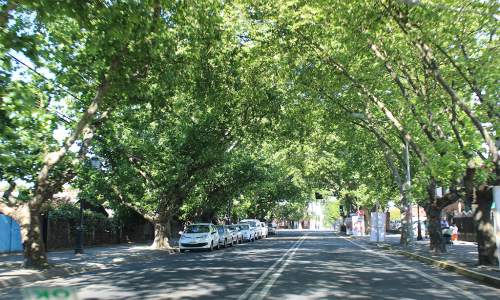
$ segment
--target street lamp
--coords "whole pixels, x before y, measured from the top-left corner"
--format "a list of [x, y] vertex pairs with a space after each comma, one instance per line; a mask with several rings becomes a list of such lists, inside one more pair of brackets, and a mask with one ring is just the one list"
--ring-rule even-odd
[[418, 225], [417, 232], [417, 240], [422, 240], [421, 229], [420, 216], [420, 212], [419, 214], [420, 210], [419, 204], [417, 201], [417, 210], [418, 218], [417, 227]]
[[[79, 222], [79, 226], [77, 229], [77, 236], [76, 241], [75, 254], [84, 254], [84, 249], [83, 245], [84, 239], [83, 215], [83, 211], [85, 199], [80, 199], [80, 209]], [[94, 168], [99, 169], [101, 164], [100, 160], [97, 156], [93, 156], [91, 159], [91, 166]]]

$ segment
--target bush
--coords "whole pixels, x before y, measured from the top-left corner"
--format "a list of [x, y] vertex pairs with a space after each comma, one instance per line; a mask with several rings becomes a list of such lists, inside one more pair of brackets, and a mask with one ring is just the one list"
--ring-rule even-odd
[[[71, 229], [74, 233], [75, 232], [79, 222], [80, 203], [71, 203], [68, 198], [60, 198], [52, 201], [52, 202], [48, 209], [48, 217], [55, 222], [59, 220], [66, 220], [70, 221]], [[84, 233], [90, 235], [94, 231], [98, 232], [103, 231], [109, 232], [113, 234], [116, 232], [118, 222], [112, 218], [109, 218], [101, 213], [97, 213], [88, 209], [83, 211], [83, 221]]]

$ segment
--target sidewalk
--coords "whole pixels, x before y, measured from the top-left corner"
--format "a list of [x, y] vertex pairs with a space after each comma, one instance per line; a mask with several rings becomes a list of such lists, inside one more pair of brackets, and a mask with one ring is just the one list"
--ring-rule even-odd
[[[0, 254], [0, 288], [12, 287], [26, 283], [90, 271], [98, 269], [103, 269], [118, 265], [130, 263], [165, 256], [176, 253], [178, 249], [163, 250], [150, 248], [151, 242], [140, 244], [131, 244], [84, 248], [84, 254], [74, 254], [74, 249], [47, 252], [47, 256], [49, 263], [54, 268], [47, 270], [39, 270], [25, 269], [21, 268], [24, 258], [23, 253], [4, 254]], [[178, 240], [169, 240], [171, 247], [178, 247]]]
[[466, 276], [487, 284], [500, 288], [500, 269], [498, 265], [492, 266], [479, 266], [478, 261], [478, 255], [477, 244], [470, 242], [458, 241], [458, 243], [451, 245], [447, 244], [446, 247], [447, 252], [443, 253], [429, 253], [429, 239], [424, 239], [420, 241], [415, 240], [415, 252], [411, 253], [411, 246], [402, 246], [399, 244], [400, 238], [400, 234], [386, 234], [385, 241], [378, 244], [369, 241], [370, 236], [355, 237], [364, 243], [384, 247], [398, 253], [434, 266]]

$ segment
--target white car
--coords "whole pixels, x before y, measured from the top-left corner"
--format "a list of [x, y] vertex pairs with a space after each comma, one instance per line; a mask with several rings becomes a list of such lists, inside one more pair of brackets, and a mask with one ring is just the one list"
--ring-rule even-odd
[[255, 219], [246, 219], [239, 222], [241, 223], [245, 223], [250, 225], [251, 229], [252, 229], [255, 231], [257, 240], [258, 239], [262, 239], [263, 234], [262, 229], [262, 227], [259, 220]]
[[219, 236], [219, 243], [225, 247], [223, 248], [227, 248], [229, 246], [227, 245], [234, 246], [234, 242], [233, 236], [230, 229], [224, 225], [216, 225], [215, 227], [217, 228]]
[[240, 230], [240, 231], [243, 235], [243, 240], [246, 241], [255, 241], [256, 237], [256, 234], [249, 224], [237, 224], [233, 225], [236, 226], [241, 229]]
[[269, 234], [269, 230], [266, 223], [264, 222], [260, 222], [262, 229], [262, 236], [263, 238], [267, 238]]
[[181, 254], [187, 250], [202, 249], [206, 249], [212, 251], [216, 248], [219, 249], [220, 247], [219, 238], [219, 234], [215, 226], [211, 223], [195, 223], [187, 226], [183, 232], [178, 232], [181, 236], [179, 242], [179, 247]]
[[271, 223], [267, 223], [269, 232], [269, 234], [274, 234], [272, 235], [276, 234], [276, 223], [272, 222]]

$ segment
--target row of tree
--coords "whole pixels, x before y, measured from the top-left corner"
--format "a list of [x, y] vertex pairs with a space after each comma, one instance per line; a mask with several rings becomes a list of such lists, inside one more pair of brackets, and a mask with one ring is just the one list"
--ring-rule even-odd
[[[390, 0], [364, 1], [182, 1], [156, 0], [134, 1], [5, 1], [0, 17], [2, 57], [0, 119], [1, 179], [11, 183], [0, 203], [0, 211], [21, 224], [26, 267], [49, 268], [36, 220], [42, 205], [71, 180], [83, 190], [81, 197], [93, 200], [103, 197], [115, 206], [125, 205], [155, 224], [155, 247], [166, 247], [169, 220], [178, 217], [192, 221], [236, 214], [261, 218], [273, 211], [287, 210], [278, 203], [287, 198], [287, 207], [302, 213], [313, 188], [320, 188], [342, 199], [346, 205], [372, 210], [376, 198], [384, 204], [391, 199], [401, 204], [403, 223], [402, 243], [409, 243], [408, 207], [410, 195], [427, 209], [432, 251], [446, 251], [438, 225], [442, 207], [462, 197], [473, 208], [479, 244], [480, 263], [488, 264], [496, 261], [490, 214], [492, 199], [491, 186], [499, 184], [500, 165], [494, 140], [498, 126], [498, 49], [497, 22], [491, 16], [498, 10], [498, 4], [478, 1], [448, 0], [445, 4], [481, 14], [406, 5]], [[17, 178], [33, 184], [31, 193], [13, 197]], [[100, 156], [105, 164], [100, 170], [92, 170], [85, 161], [89, 154]], [[59, 143], [52, 133], [62, 125], [71, 132]], [[444, 197], [436, 197], [437, 186], [450, 188]], [[411, 186], [403, 184], [406, 171]]]

